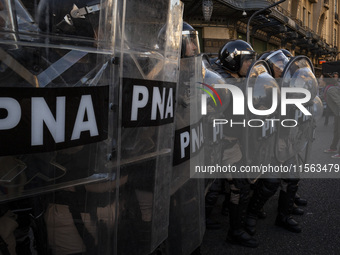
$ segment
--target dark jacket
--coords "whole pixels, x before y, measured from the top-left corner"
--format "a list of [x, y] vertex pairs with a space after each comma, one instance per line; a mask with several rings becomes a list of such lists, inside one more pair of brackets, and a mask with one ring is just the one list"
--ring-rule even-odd
[[340, 86], [332, 86], [328, 88], [326, 92], [327, 98], [327, 104], [334, 114], [336, 116], [340, 116]]

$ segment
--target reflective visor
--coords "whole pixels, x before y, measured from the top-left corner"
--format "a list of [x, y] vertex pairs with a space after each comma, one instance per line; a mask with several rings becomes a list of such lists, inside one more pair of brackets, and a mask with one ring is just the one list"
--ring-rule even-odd
[[269, 64], [272, 69], [274, 78], [280, 78], [286, 65], [289, 61], [289, 59], [285, 56], [281, 50], [279, 50], [272, 53], [265, 59]]
[[243, 54], [239, 56], [240, 58], [240, 69], [238, 73], [243, 77], [245, 77], [251, 65], [255, 62], [256, 58], [256, 56], [255, 52], [251, 52], [253, 53], [243, 55]]
[[251, 64], [255, 62], [256, 58], [256, 53], [255, 51], [247, 50], [242, 50], [242, 51], [235, 49], [230, 55], [230, 57], [235, 58], [239, 56], [240, 58], [240, 67], [242, 68], [243, 63], [245, 62], [249, 62], [249, 64]]
[[252, 63], [254, 63], [256, 59], [256, 55], [255, 53], [251, 53], [253, 54], [241, 55], [241, 65], [242, 67], [242, 63], [246, 61], [248, 61]]
[[200, 54], [200, 49], [198, 37], [198, 32], [196, 31], [182, 31], [182, 44], [185, 49], [183, 49], [184, 55], [184, 57], [189, 57], [196, 56]]

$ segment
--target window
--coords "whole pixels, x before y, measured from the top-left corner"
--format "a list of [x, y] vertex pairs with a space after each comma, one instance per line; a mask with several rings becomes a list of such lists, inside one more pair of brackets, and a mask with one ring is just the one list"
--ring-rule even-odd
[[339, 21], [338, 9], [337, 4], [337, 0], [335, 0], [334, 3], [334, 7], [335, 21]]
[[310, 29], [311, 27], [311, 12], [308, 12], [308, 23], [307, 25]]
[[338, 12], [337, 7], [337, 0], [335, 0], [334, 3], [334, 11], [337, 13]]
[[306, 26], [307, 25], [306, 22], [306, 9], [307, 8], [303, 7], [303, 18], [302, 22], [303, 20], [303, 25]]

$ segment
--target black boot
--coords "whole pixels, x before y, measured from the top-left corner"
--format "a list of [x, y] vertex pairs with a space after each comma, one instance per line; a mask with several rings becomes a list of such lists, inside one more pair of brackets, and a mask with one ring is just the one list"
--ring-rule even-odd
[[[301, 208], [300, 208], [294, 203], [293, 207], [292, 212], [291, 214], [294, 215], [298, 215], [300, 216], [304, 214], [304, 210]], [[279, 213], [279, 208], [278, 211]]]
[[238, 230], [230, 230], [228, 231], [227, 242], [232, 243], [230, 244], [235, 244], [247, 247], [256, 248], [257, 248], [259, 244], [257, 240], [248, 234], [245, 230], [241, 229], [236, 229]]
[[245, 229], [247, 232], [248, 233], [252, 236], [254, 236], [256, 232], [256, 227], [258, 218], [257, 215], [248, 213], [246, 217], [245, 225]]
[[294, 215], [303, 215], [304, 214], [304, 210], [301, 208], [299, 208], [294, 202], [292, 213]]
[[238, 205], [231, 203], [230, 202], [229, 207], [230, 229], [229, 229], [227, 237], [227, 242], [231, 242], [230, 243], [248, 247], [256, 248], [259, 244], [257, 240], [251, 236], [244, 230], [242, 222], [242, 205]]
[[288, 215], [278, 214], [275, 224], [280, 227], [284, 228], [289, 231], [297, 233], [299, 233], [302, 231], [301, 227], [300, 227], [298, 222], [293, 219], [291, 215]]
[[259, 180], [254, 190], [254, 192], [248, 206], [248, 211], [247, 216], [245, 222], [245, 228], [247, 232], [251, 235], [255, 235], [256, 231], [256, 228], [257, 220], [262, 213], [264, 213], [263, 208], [264, 204], [268, 201], [268, 199], [274, 195], [276, 191], [279, 186], [279, 181], [275, 179], [263, 179]]
[[206, 229], [213, 230], [221, 229], [222, 227], [222, 226], [219, 222], [215, 220], [210, 218], [212, 211], [214, 207], [211, 205], [207, 204], [207, 198], [206, 200], [205, 213]]
[[205, 215], [206, 225], [206, 229], [212, 229], [210, 230], [216, 229], [214, 230], [222, 228], [222, 226], [219, 222], [215, 220], [210, 218], [210, 217], [219, 197], [220, 193], [219, 192], [219, 184], [218, 180], [215, 180], [208, 191], [205, 197]]
[[299, 206], [306, 206], [307, 204], [307, 200], [302, 198], [297, 194], [296, 193], [294, 200], [295, 204]]
[[298, 222], [293, 219], [291, 215], [293, 210], [294, 203], [294, 199], [296, 191], [294, 192], [295, 189], [290, 189], [288, 188], [287, 192], [281, 191], [283, 190], [280, 191], [279, 200], [279, 206], [278, 210], [279, 212], [276, 218], [276, 222], [275, 223], [276, 225], [286, 229], [287, 230], [292, 232], [299, 233], [302, 231], [300, 226]]

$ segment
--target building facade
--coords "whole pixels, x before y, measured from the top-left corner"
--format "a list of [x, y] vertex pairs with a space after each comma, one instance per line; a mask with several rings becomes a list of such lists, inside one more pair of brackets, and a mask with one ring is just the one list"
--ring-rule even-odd
[[[317, 74], [321, 69], [321, 65], [322, 61], [334, 61], [340, 59], [339, 54], [339, 34], [340, 30], [339, 19], [339, 0], [288, 0], [284, 1], [266, 0], [202, 0], [198, 1], [192, 0], [183, 0], [184, 6], [184, 20], [192, 25], [200, 32], [202, 52], [210, 53], [216, 55], [221, 47], [227, 41], [233, 39], [240, 39], [247, 40], [247, 36], [251, 44], [258, 53], [269, 50], [284, 48], [288, 49], [295, 55], [307, 55], [312, 61], [316, 69]], [[282, 2], [279, 4], [270, 8], [275, 2]], [[258, 12], [265, 8], [269, 8], [261, 12]], [[258, 13], [252, 17], [255, 12]]]

